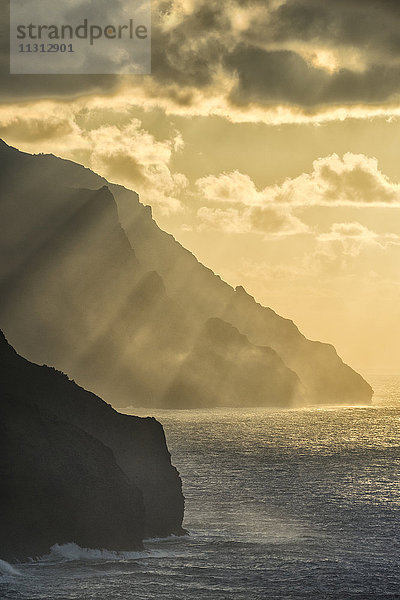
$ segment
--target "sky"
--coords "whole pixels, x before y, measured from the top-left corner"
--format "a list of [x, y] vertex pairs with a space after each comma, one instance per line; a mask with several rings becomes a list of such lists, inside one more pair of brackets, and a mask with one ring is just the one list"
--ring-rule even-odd
[[[52, 153], [81, 163], [102, 175], [139, 192], [142, 203], [151, 205], [157, 222], [231, 285], [242, 285], [261, 303], [292, 319], [307, 337], [333, 343], [344, 360], [365, 374], [372, 370], [398, 370], [400, 351], [400, 49], [400, 2], [388, 0], [171, 0], [152, 1], [152, 73], [148, 75], [9, 75], [8, 13], [3, 5], [1, 19], [0, 66], [0, 136], [8, 143], [31, 153]], [[93, 0], [75, 0], [82, 5]]]

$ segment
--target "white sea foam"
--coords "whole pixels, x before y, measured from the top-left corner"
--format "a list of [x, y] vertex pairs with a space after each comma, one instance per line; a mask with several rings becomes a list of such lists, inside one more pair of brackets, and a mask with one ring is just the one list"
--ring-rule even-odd
[[18, 576], [21, 574], [14, 567], [5, 561], [4, 561], [0, 559], [0, 576], [5, 576], [9, 575], [14, 576]]
[[43, 556], [40, 560], [44, 562], [54, 562], [85, 561], [129, 561], [153, 558], [160, 558], [171, 555], [171, 552], [162, 550], [155, 549], [139, 551], [115, 551], [104, 549], [93, 549], [81, 547], [75, 543], [68, 543], [64, 544], [56, 544], [52, 546], [48, 555]]
[[132, 560], [148, 558], [150, 554], [148, 551], [131, 551], [121, 552], [102, 549], [95, 549], [83, 548], [74, 543], [69, 543], [65, 544], [56, 544], [51, 547], [50, 554], [46, 555], [43, 560], [57, 561], [61, 560], [66, 561], [104, 561]]

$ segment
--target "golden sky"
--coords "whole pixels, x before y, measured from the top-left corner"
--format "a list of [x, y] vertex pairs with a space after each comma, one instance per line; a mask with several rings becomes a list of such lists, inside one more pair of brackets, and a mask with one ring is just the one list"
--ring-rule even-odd
[[[8, 143], [30, 152], [48, 152], [83, 163], [97, 172], [139, 192], [143, 203], [151, 205], [157, 222], [231, 284], [242, 284], [257, 300], [293, 320], [308, 337], [333, 343], [344, 360], [365, 373], [372, 369], [397, 369], [400, 352], [400, 175], [399, 150], [400, 128], [400, 2], [385, 0], [232, 0], [225, 2], [194, 0], [153, 1], [152, 76], [8, 76], [7, 36], [3, 34], [0, 118], [0, 134]], [[2, 31], [6, 30], [7, 18], [4, 14]]]

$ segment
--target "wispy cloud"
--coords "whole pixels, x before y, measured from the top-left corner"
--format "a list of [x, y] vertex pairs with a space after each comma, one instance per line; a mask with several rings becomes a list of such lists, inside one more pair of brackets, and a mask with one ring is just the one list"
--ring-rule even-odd
[[320, 248], [326, 244], [337, 250], [342, 254], [352, 256], [358, 256], [362, 250], [368, 247], [377, 247], [382, 249], [386, 249], [392, 245], [400, 245], [400, 236], [393, 233], [379, 233], [375, 232], [358, 222], [346, 222], [342, 223], [334, 223], [331, 227], [329, 232], [317, 235], [317, 240], [320, 244]]

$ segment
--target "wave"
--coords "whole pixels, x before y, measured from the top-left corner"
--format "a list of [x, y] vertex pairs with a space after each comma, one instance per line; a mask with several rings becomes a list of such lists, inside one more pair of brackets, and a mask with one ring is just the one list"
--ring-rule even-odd
[[10, 575], [15, 576], [19, 576], [20, 574], [14, 567], [5, 561], [4, 561], [0, 559], [0, 576]]
[[148, 551], [128, 551], [122, 552], [103, 549], [93, 549], [81, 547], [75, 543], [68, 543], [64, 544], [56, 544], [51, 547], [50, 553], [42, 558], [42, 560], [59, 561], [104, 561], [133, 560], [142, 558], [146, 558], [150, 555]]
[[170, 552], [166, 552], [161, 550], [125, 551], [113, 551], [105, 549], [96, 549], [84, 548], [75, 543], [68, 543], [64, 544], [56, 544], [51, 547], [50, 552], [39, 560], [46, 562], [61, 562], [84, 561], [128, 561], [152, 558], [158, 558], [170, 556]]

